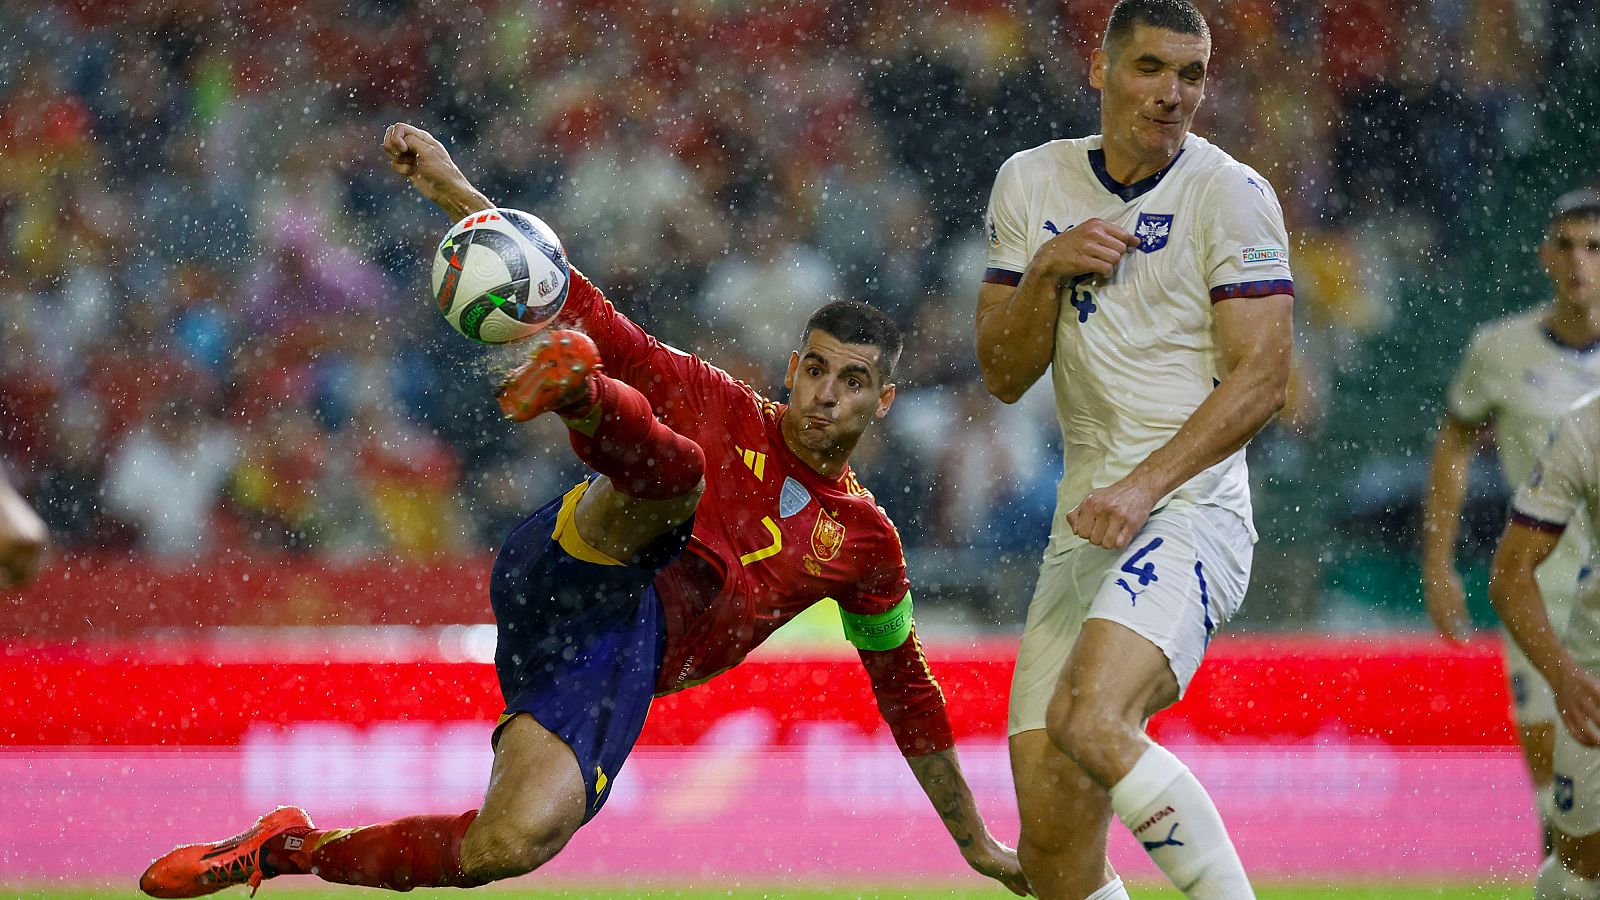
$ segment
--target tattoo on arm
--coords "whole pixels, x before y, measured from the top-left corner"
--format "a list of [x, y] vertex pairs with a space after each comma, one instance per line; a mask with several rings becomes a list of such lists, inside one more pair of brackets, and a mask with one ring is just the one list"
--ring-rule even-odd
[[975, 802], [961, 772], [954, 750], [947, 750], [927, 755], [907, 758], [907, 762], [937, 812], [958, 846], [964, 849], [974, 844], [978, 837], [974, 826], [979, 822]]

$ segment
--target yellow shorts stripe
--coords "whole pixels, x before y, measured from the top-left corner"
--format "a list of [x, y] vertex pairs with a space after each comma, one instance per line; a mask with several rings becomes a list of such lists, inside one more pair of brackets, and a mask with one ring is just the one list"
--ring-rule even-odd
[[567, 554], [580, 561], [596, 565], [611, 566], [621, 566], [625, 564], [593, 548], [580, 534], [575, 522], [575, 511], [579, 500], [583, 497], [592, 482], [585, 480], [570, 490], [564, 497], [552, 537]]

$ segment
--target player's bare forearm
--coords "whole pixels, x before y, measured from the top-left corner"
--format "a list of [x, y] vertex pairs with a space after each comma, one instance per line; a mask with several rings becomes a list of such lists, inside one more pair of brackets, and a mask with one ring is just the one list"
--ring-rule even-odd
[[1277, 295], [1252, 301], [1257, 306], [1231, 310], [1227, 319], [1218, 315], [1218, 344], [1225, 358], [1233, 364], [1227, 377], [1211, 392], [1173, 436], [1116, 483], [1090, 491], [1066, 517], [1074, 533], [1097, 546], [1120, 551], [1140, 532], [1159, 499], [1238, 450], [1285, 404], [1289, 379], [1292, 340], [1291, 297]]
[[1581, 669], [1554, 631], [1535, 576], [1536, 567], [1553, 552], [1560, 535], [1541, 531], [1512, 522], [1503, 534], [1492, 565], [1489, 589], [1491, 603], [1508, 631], [1533, 664], [1553, 686]]
[[387, 128], [382, 145], [394, 170], [403, 176], [428, 200], [441, 208], [455, 222], [472, 213], [494, 207], [487, 197], [475, 189], [455, 164], [444, 145], [427, 131], [405, 123], [397, 123]]
[[1123, 227], [1092, 217], [1058, 234], [1037, 248], [1015, 290], [985, 283], [980, 292], [976, 331], [978, 359], [989, 392], [1006, 403], [1016, 402], [1050, 365], [1059, 313], [1061, 287], [1066, 280], [1080, 275], [1110, 277], [1126, 252], [1139, 245], [1139, 239]]
[[1591, 748], [1600, 744], [1600, 680], [1579, 664], [1555, 633], [1534, 574], [1538, 565], [1552, 553], [1561, 533], [1540, 529], [1513, 521], [1503, 534], [1491, 570], [1490, 599], [1513, 639], [1552, 687], [1557, 711], [1568, 734]]
[[493, 208], [494, 204], [484, 195], [479, 192], [463, 179], [461, 186], [447, 196], [433, 200], [453, 221], [459, 221], [472, 213]]
[[1464, 504], [1469, 464], [1473, 446], [1482, 429], [1465, 425], [1446, 415], [1441, 424], [1435, 444], [1424, 503], [1421, 566], [1424, 608], [1439, 633], [1448, 639], [1460, 641], [1470, 636], [1472, 625], [1467, 610], [1464, 584], [1455, 568], [1455, 550], [1460, 512]]
[[1015, 894], [1031, 895], [1014, 850], [995, 840], [989, 833], [963, 775], [954, 749], [919, 756], [907, 757], [907, 763], [966, 860], [978, 872], [999, 881]]
[[954, 749], [906, 758], [907, 763], [957, 845], [964, 851], [980, 840], [989, 838], [961, 770]]
[[1125, 480], [1145, 484], [1157, 500], [1240, 449], [1281, 409], [1286, 399], [1291, 366], [1292, 326], [1289, 297], [1243, 301], [1261, 304], [1274, 303], [1278, 309], [1260, 316], [1247, 347], [1239, 354], [1233, 369], [1195, 410], [1176, 434], [1165, 444], [1140, 463]]
[[1016, 287], [986, 283], [981, 287], [976, 322], [975, 341], [980, 370], [990, 393], [1005, 403], [1015, 403], [1049, 366], [1053, 354], [1056, 323], [1059, 312], [1059, 279], [1043, 274], [1039, 265], [1032, 265]]
[[1465, 499], [1470, 458], [1479, 431], [1446, 416], [1441, 423], [1433, 450], [1425, 498], [1422, 540], [1422, 568], [1453, 567], [1460, 515]]

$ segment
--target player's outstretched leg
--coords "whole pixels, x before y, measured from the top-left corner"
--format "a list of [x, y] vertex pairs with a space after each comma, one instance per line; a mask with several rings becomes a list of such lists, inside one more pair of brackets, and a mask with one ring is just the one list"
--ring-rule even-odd
[[704, 453], [696, 443], [658, 421], [648, 399], [636, 389], [601, 372], [591, 339], [577, 331], [556, 331], [530, 361], [509, 375], [497, 395], [502, 409], [510, 418], [524, 421], [547, 410], [557, 413], [568, 427], [571, 446], [582, 461], [604, 477], [586, 492], [576, 511], [577, 530], [595, 550], [625, 564], [657, 538], [691, 518], [703, 489]]
[[360, 828], [316, 830], [305, 812], [295, 807], [282, 807], [262, 817], [248, 832], [220, 842], [181, 846], [152, 863], [140, 880], [141, 891], [151, 896], [166, 898], [200, 897], [234, 885], [249, 885], [253, 894], [263, 879], [292, 874], [314, 874], [328, 881], [406, 891], [419, 886], [466, 887], [481, 883], [465, 875], [460, 863], [463, 837], [477, 813], [414, 816]]
[[523, 422], [550, 410], [559, 414], [570, 430], [570, 441], [579, 458], [599, 473], [608, 477], [620, 493], [642, 500], [669, 500], [691, 493], [703, 475], [703, 454], [697, 444], [658, 422], [647, 398], [632, 387], [601, 373], [597, 349], [587, 336], [578, 331], [558, 331], [525, 363], [503, 381], [496, 398], [507, 417]]
[[1193, 900], [1248, 900], [1255, 896], [1229, 835], [1210, 796], [1183, 763], [1144, 734], [1143, 720], [1177, 700], [1177, 686], [1165, 655], [1154, 644], [1122, 624], [1093, 617], [1086, 622], [1052, 702], [1046, 728], [1052, 741], [1109, 792], [1111, 807], [1173, 884]]
[[570, 747], [527, 715], [518, 715], [501, 727], [489, 787], [482, 809], [460, 814], [413, 816], [365, 827], [316, 830], [303, 810], [282, 806], [244, 833], [221, 842], [182, 846], [153, 862], [140, 881], [141, 889], [150, 896], [171, 898], [203, 896], [233, 885], [249, 885], [254, 890], [264, 878], [307, 873], [325, 881], [399, 891], [423, 887], [471, 887], [528, 873], [553, 858], [583, 823], [587, 790]]

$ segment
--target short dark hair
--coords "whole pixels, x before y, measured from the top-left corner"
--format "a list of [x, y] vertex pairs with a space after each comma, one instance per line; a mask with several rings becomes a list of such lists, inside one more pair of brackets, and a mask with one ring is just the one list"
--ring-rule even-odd
[[1137, 26], [1143, 25], [1183, 34], [1195, 35], [1210, 40], [1210, 30], [1203, 16], [1190, 0], [1119, 0], [1110, 13], [1102, 46], [1112, 57]]
[[1592, 221], [1600, 218], [1600, 191], [1585, 188], [1571, 191], [1562, 195], [1552, 204], [1551, 225], [1552, 230], [1568, 222], [1577, 221]]
[[891, 378], [901, 352], [903, 339], [899, 328], [889, 316], [877, 308], [862, 302], [850, 300], [841, 300], [826, 304], [811, 315], [802, 334], [802, 343], [816, 330], [821, 330], [845, 343], [871, 345], [880, 350], [877, 366], [885, 382]]

